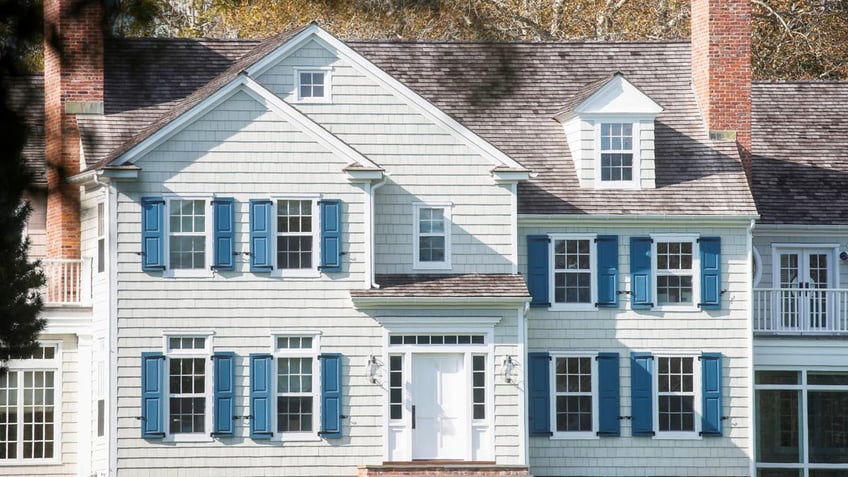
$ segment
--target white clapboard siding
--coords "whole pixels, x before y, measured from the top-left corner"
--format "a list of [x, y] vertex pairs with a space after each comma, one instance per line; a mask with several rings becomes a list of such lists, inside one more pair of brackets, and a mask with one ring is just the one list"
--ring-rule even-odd
[[621, 415], [631, 415], [630, 353], [634, 351], [659, 352], [668, 351], [719, 352], [723, 355], [722, 370], [723, 414], [731, 418], [724, 422], [724, 436], [690, 440], [665, 440], [631, 436], [630, 421], [622, 420], [621, 437], [580, 440], [556, 440], [543, 437], [530, 437], [529, 452], [532, 473], [539, 475], [570, 475], [593, 476], [630, 475], [635, 467], [646, 475], [729, 476], [747, 476], [751, 428], [749, 402], [749, 372], [751, 361], [748, 349], [748, 296], [746, 228], [684, 227], [578, 227], [564, 228], [521, 227], [519, 231], [520, 270], [526, 270], [526, 235], [552, 233], [596, 233], [600, 235], [617, 235], [619, 243], [619, 290], [630, 290], [630, 237], [662, 233], [697, 233], [702, 236], [721, 236], [722, 274], [722, 309], [702, 312], [664, 312], [629, 309], [628, 295], [620, 295], [618, 309], [603, 308], [584, 312], [559, 312], [533, 307], [528, 316], [528, 346], [530, 351], [551, 351], [584, 350], [618, 352], [620, 356]]

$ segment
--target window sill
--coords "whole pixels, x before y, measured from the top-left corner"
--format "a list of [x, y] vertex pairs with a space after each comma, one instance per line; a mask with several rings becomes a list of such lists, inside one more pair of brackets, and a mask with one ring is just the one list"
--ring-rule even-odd
[[668, 312], [698, 312], [702, 310], [698, 307], [690, 304], [683, 304], [679, 305], [675, 304], [668, 304], [664, 305], [659, 305], [652, 308], [651, 311]]
[[213, 270], [207, 268], [205, 269], [167, 269], [163, 271], [162, 276], [165, 278], [212, 278], [214, 274]]
[[[4, 460], [0, 460], [0, 465], [5, 466], [15, 467], [30, 466], [54, 466], [62, 465], [61, 459], [57, 458], [52, 458], [48, 459], [32, 459]], [[54, 447], [54, 451], [56, 450]]]
[[594, 432], [554, 432], [550, 438], [550, 440], [598, 440], [601, 438]]
[[595, 181], [595, 190], [617, 189], [636, 190], [640, 190], [641, 188], [640, 184], [635, 181], [599, 181]]
[[413, 270], [451, 270], [452, 267], [450, 263], [446, 262], [417, 262], [413, 264]]
[[699, 436], [697, 432], [666, 432], [658, 431], [653, 437], [654, 440], [702, 440], [702, 436]]
[[166, 436], [162, 441], [168, 443], [191, 442], [197, 443], [204, 442], [214, 442], [215, 440], [213, 437], [206, 433], [186, 433], [184, 434], [170, 434]]
[[318, 97], [300, 98], [294, 97], [292, 100], [293, 103], [298, 104], [332, 104], [332, 98], [328, 97]]
[[550, 311], [596, 311], [599, 309], [593, 304], [572, 304], [554, 303], [549, 308]]
[[321, 274], [320, 270], [314, 269], [274, 269], [271, 273], [271, 278], [320, 278]]
[[272, 441], [281, 443], [292, 442], [316, 442], [321, 441], [321, 437], [316, 434], [318, 433], [310, 432], [289, 432], [285, 433], [276, 433], [272, 439]]

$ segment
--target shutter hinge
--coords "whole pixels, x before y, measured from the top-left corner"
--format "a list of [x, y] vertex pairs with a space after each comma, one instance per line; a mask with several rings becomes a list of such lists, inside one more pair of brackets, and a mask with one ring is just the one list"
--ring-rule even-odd
[[729, 290], [725, 289], [720, 291], [720, 295], [723, 295]]
[[552, 243], [552, 239], [550, 237], [546, 237], [544, 241], [547, 243]]
[[553, 360], [553, 357], [550, 355], [548, 355], [547, 358], [550, 362], [551, 361]]
[[546, 433], [548, 436], [553, 436], [553, 432], [550, 432], [550, 431]]
[[721, 420], [725, 421], [723, 420], [728, 420], [731, 418], [728, 416], [722, 416], [721, 419]]
[[134, 253], [138, 256], [145, 256], [146, 254], [145, 252], [141, 251], [140, 252], [136, 252]]

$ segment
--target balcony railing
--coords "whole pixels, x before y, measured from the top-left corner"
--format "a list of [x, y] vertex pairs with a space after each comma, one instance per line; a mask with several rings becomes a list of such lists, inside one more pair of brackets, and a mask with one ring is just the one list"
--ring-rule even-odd
[[755, 333], [762, 334], [827, 335], [848, 334], [848, 289], [782, 288], [755, 289], [753, 293], [753, 328]]
[[91, 298], [91, 274], [90, 259], [41, 259], [41, 266], [46, 278], [46, 283], [42, 291], [42, 296], [45, 306], [86, 306], [90, 304]]

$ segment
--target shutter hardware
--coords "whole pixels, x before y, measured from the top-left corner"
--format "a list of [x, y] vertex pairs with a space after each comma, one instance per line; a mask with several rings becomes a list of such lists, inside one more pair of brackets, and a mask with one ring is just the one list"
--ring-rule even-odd
[[619, 420], [631, 420], [632, 418], [632, 416], [619, 416]]

